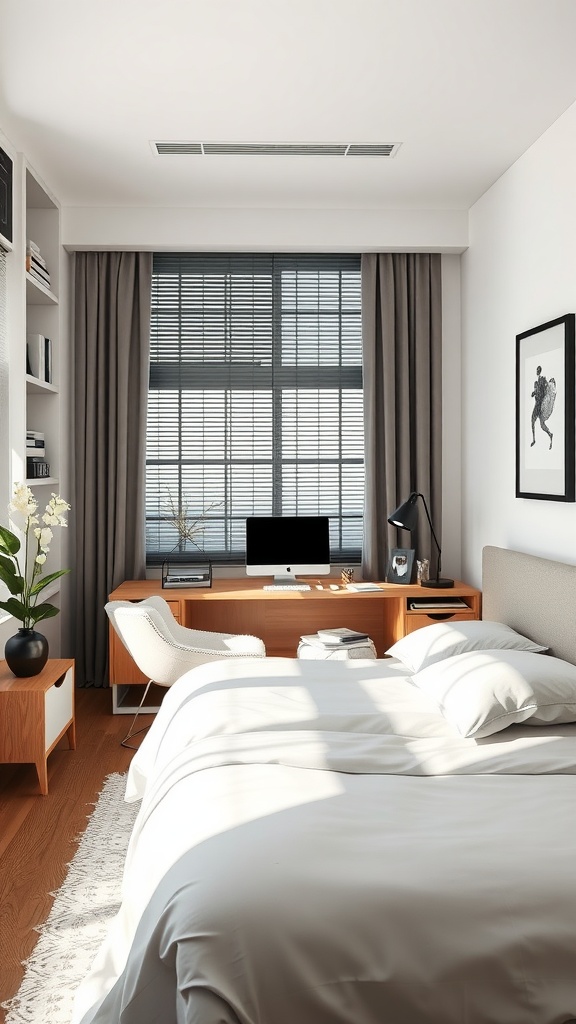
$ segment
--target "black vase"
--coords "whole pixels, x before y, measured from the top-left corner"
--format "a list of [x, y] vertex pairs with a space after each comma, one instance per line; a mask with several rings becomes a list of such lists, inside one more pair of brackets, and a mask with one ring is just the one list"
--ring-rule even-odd
[[47, 662], [49, 650], [48, 640], [44, 635], [30, 628], [19, 628], [17, 633], [7, 640], [5, 646], [5, 659], [9, 668], [16, 677], [29, 677], [39, 674]]

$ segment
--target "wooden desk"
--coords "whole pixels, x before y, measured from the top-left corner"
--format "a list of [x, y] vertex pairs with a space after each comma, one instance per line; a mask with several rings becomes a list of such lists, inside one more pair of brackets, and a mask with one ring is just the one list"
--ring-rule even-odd
[[[316, 589], [317, 580], [301, 580], [312, 585], [311, 591], [265, 591], [261, 589], [270, 579], [214, 579], [211, 588], [161, 589], [161, 581], [148, 580], [125, 582], [110, 595], [110, 600], [139, 601], [155, 593], [167, 600], [177, 620], [184, 626], [218, 632], [251, 634], [263, 638], [268, 656], [295, 657], [300, 636], [324, 628], [345, 626], [366, 632], [375, 643], [378, 657], [382, 657], [389, 646], [406, 633], [437, 620], [438, 616], [409, 610], [409, 598], [439, 598], [462, 597], [468, 608], [442, 614], [441, 618], [464, 619], [480, 619], [480, 591], [457, 581], [452, 589], [423, 588], [417, 584], [407, 586], [383, 583], [380, 591], [358, 593], [345, 589], [338, 579], [322, 578], [322, 590]], [[114, 630], [110, 626], [110, 684], [140, 684], [147, 681], [136, 667]], [[330, 583], [338, 584], [340, 589], [331, 591]]]
[[16, 678], [9, 669], [5, 661], [0, 661], [0, 763], [35, 763], [42, 795], [48, 795], [47, 757], [66, 732], [70, 749], [75, 749], [74, 682], [74, 661], [67, 659], [49, 659], [39, 675], [26, 678]]

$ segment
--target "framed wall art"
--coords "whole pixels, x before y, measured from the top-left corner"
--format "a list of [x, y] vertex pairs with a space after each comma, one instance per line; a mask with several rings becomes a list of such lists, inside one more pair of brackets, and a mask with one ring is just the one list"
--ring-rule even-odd
[[388, 583], [404, 584], [409, 584], [413, 582], [414, 563], [415, 553], [415, 549], [391, 549], [390, 554], [386, 578]]
[[570, 313], [516, 335], [516, 497], [575, 502], [575, 314]]
[[13, 242], [13, 167], [12, 160], [4, 150], [0, 147], [0, 235], [9, 242]]

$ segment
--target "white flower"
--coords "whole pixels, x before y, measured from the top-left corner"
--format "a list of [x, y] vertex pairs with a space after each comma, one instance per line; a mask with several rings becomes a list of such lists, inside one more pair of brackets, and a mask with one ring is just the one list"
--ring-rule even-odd
[[[37, 621], [55, 615], [59, 609], [38, 598], [44, 587], [57, 578], [66, 574], [69, 569], [59, 569], [46, 576], [42, 575], [53, 536], [52, 526], [67, 526], [63, 515], [71, 506], [58, 495], [53, 494], [40, 518], [37, 514], [38, 504], [31, 489], [24, 484], [16, 484], [14, 488], [12, 501], [9, 506], [9, 513], [16, 513], [24, 518], [24, 524], [16, 527], [11, 522], [9, 530], [3, 527], [0, 533], [0, 583], [7, 585], [12, 593], [8, 600], [0, 600], [0, 609], [7, 611], [23, 623], [24, 628], [32, 628]], [[14, 588], [14, 581], [18, 582], [18, 587]]]
[[38, 540], [40, 549], [48, 552], [50, 543], [53, 538], [53, 531], [48, 527], [44, 527], [42, 528], [38, 528], [34, 530], [34, 534]]
[[9, 506], [9, 511], [22, 514], [26, 518], [33, 516], [37, 509], [38, 505], [33, 493], [30, 488], [23, 484], [17, 484], [14, 488], [13, 498]]
[[71, 505], [59, 496], [53, 493], [48, 505], [50, 505], [53, 510], [55, 514], [60, 515], [64, 512], [70, 510]]
[[46, 506], [46, 510], [42, 517], [44, 522], [51, 525], [58, 525], [62, 527], [67, 527], [67, 522], [63, 517], [63, 513], [71, 508], [70, 504], [57, 495], [53, 493], [51, 498]]

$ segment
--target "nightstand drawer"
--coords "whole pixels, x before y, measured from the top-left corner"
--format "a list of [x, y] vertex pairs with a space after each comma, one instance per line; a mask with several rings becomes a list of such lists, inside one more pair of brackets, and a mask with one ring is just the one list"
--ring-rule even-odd
[[69, 669], [45, 692], [45, 749], [49, 750], [73, 719], [73, 670]]
[[438, 622], [453, 621], [473, 620], [477, 617], [472, 609], [468, 610], [432, 612], [420, 612], [406, 615], [406, 634], [418, 629]]
[[67, 735], [69, 749], [75, 749], [74, 682], [74, 661], [70, 659], [49, 659], [40, 673], [31, 677], [15, 677], [4, 661], [0, 662], [0, 762], [13, 764], [32, 763], [36, 766], [41, 793], [46, 795], [48, 790], [47, 758], [62, 736]]

